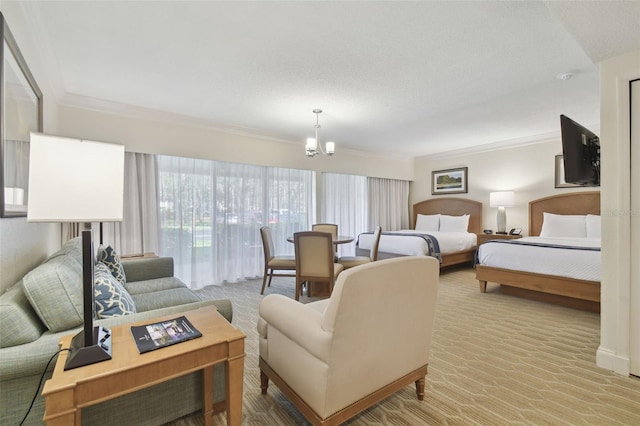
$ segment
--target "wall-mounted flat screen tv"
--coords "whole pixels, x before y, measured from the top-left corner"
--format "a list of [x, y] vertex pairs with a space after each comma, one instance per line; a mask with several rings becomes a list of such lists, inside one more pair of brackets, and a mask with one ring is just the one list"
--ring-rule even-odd
[[569, 183], [587, 186], [600, 186], [600, 146], [598, 136], [581, 125], [564, 115], [560, 115], [562, 140], [565, 181]]

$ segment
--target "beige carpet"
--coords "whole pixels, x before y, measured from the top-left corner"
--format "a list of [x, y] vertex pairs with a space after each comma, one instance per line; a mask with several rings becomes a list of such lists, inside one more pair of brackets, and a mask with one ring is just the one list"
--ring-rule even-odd
[[[430, 364], [424, 401], [416, 400], [414, 386], [409, 386], [346, 423], [352, 425], [495, 425], [511, 424], [560, 425], [589, 425], [640, 424], [640, 379], [624, 377], [595, 366], [595, 354], [599, 344], [599, 315], [517, 298], [500, 294], [498, 286], [489, 284], [487, 293], [480, 294], [473, 270], [455, 270], [441, 274]], [[259, 293], [261, 280], [251, 280], [247, 282], [208, 287], [198, 292], [205, 298], [231, 298], [234, 309], [234, 325], [247, 334], [243, 408], [243, 425], [296, 425], [307, 424], [302, 416], [272, 383], [266, 396], [261, 395], [258, 364], [257, 308], [262, 297]], [[278, 278], [264, 294], [278, 293], [293, 296], [293, 278]], [[201, 415], [194, 414], [170, 424], [174, 426], [204, 425]], [[225, 424], [224, 416], [217, 415], [214, 424]]]

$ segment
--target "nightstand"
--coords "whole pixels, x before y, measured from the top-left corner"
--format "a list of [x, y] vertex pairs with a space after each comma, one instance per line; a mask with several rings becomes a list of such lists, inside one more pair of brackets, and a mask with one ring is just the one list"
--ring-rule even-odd
[[517, 239], [522, 238], [522, 235], [497, 234], [491, 234], [477, 233], [477, 246], [478, 246], [490, 240], [499, 239]]

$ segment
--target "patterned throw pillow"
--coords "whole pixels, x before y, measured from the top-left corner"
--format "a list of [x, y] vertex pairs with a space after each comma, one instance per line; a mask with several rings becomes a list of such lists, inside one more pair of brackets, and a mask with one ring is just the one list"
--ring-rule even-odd
[[111, 246], [103, 247], [105, 246], [100, 245], [97, 251], [97, 261], [104, 263], [108, 267], [112, 274], [118, 281], [123, 287], [126, 286], [126, 278], [123, 266], [121, 261], [118, 255], [115, 251]]
[[94, 293], [97, 318], [104, 318], [120, 316], [136, 313], [136, 307], [134, 302], [129, 293], [119, 283], [105, 264], [99, 262], [95, 265], [94, 274]]

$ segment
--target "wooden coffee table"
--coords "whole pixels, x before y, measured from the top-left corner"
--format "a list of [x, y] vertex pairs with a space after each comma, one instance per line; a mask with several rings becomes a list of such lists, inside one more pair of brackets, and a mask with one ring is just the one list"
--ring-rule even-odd
[[[45, 384], [42, 392], [46, 403], [44, 421], [49, 425], [81, 425], [81, 408], [110, 399], [202, 369], [204, 376], [204, 386], [203, 411], [206, 425], [212, 425], [214, 411], [213, 402], [213, 372], [215, 363], [226, 362], [226, 416], [228, 425], [240, 425], [242, 418], [242, 403], [245, 335], [230, 324], [214, 306], [199, 309], [120, 326], [112, 327], [112, 360], [63, 371], [67, 356], [66, 350], [60, 353], [52, 377]], [[130, 331], [130, 325], [142, 325], [179, 317], [183, 315], [202, 333], [202, 337], [183, 342], [142, 354], [139, 353]], [[62, 348], [69, 347], [73, 335], [62, 337], [60, 344]]]

